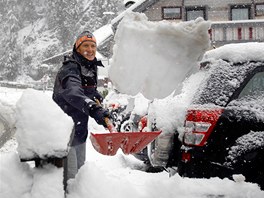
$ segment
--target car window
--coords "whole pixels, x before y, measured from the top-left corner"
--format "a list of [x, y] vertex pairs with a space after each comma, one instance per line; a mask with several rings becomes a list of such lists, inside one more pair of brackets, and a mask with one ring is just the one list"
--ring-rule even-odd
[[260, 73], [256, 73], [249, 81], [239, 95], [238, 98], [239, 99], [246, 96], [258, 96], [263, 95], [264, 91], [264, 72], [258, 72]]

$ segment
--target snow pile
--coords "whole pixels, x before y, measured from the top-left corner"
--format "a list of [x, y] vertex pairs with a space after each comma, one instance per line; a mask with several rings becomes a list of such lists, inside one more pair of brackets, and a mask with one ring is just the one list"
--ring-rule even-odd
[[164, 98], [173, 92], [187, 76], [198, 69], [197, 65], [210, 43], [208, 34], [208, 30], [211, 23], [200, 18], [193, 21], [178, 23], [171, 23], [167, 21], [153, 22], [148, 21], [144, 14], [135, 13], [131, 13], [126, 15], [119, 25], [115, 37], [115, 42], [113, 58], [109, 72], [109, 76], [113, 83], [120, 92], [131, 95], [135, 95], [140, 92], [148, 99], [159, 98]]
[[[103, 197], [114, 198], [156, 198], [160, 197], [169, 198], [173, 197], [186, 198], [191, 198], [195, 197], [200, 198], [217, 197], [262, 198], [264, 194], [257, 185], [243, 181], [242, 176], [236, 176], [236, 182], [228, 179], [211, 178], [209, 179], [198, 179], [182, 178], [177, 174], [170, 178], [166, 171], [153, 174], [142, 171], [136, 170], [142, 163], [130, 156], [123, 156], [120, 152], [115, 156], [104, 156], [94, 151], [90, 142], [87, 142], [87, 162], [80, 170], [75, 179], [69, 181], [68, 193], [65, 198], [79, 198], [88, 197], [99, 198]], [[56, 168], [53, 166], [46, 166], [42, 169], [36, 168], [32, 168], [26, 163], [20, 163], [18, 155], [14, 152], [8, 153], [0, 153], [0, 198], [60, 198], [64, 197], [62, 180], [62, 168]]]
[[16, 136], [18, 143], [18, 151], [21, 158], [25, 159], [37, 157], [45, 158], [51, 156], [62, 157], [66, 155], [69, 140], [73, 124], [71, 118], [66, 115], [55, 103], [50, 96], [42, 92], [30, 89], [27, 89], [23, 94], [17, 103], [17, 108], [16, 110], [17, 118], [16, 128], [17, 126]]
[[62, 180], [63, 180], [62, 173], [63, 169], [59, 169], [53, 166], [49, 165], [44, 166], [42, 169], [36, 168], [30, 168], [29, 164], [25, 163], [20, 163], [19, 156], [15, 153], [2, 153], [0, 156], [0, 197], [3, 198], [50, 198], [63, 198], [64, 193], [63, 189]]
[[115, 105], [126, 106], [128, 103], [128, 99], [131, 97], [129, 96], [128, 95], [119, 93], [114, 90], [109, 90], [109, 92], [107, 96], [105, 97], [104, 101], [104, 105], [108, 107], [108, 106], [110, 107], [112, 105], [117, 104]]
[[133, 113], [137, 115], [142, 116], [146, 115], [148, 113], [148, 109], [149, 103], [150, 101], [144, 97], [140, 92], [139, 94], [137, 94], [134, 98], [134, 104]]
[[264, 61], [264, 43], [258, 42], [253, 42], [251, 43], [241, 43], [225, 45], [221, 47], [207, 52], [204, 57], [206, 59], [211, 59], [209, 58], [228, 60], [232, 62], [244, 62], [252, 60], [255, 61]]
[[[169, 178], [165, 172], [152, 174], [146, 173], [128, 168], [122, 167], [121, 166], [113, 167], [111, 171], [104, 166], [100, 167], [97, 162], [92, 162], [82, 167], [74, 183], [72, 183], [69, 187], [70, 194], [66, 198], [81, 198], [89, 196], [95, 198], [100, 198], [104, 197], [113, 198], [111, 197], [120, 198], [126, 197], [129, 198], [171, 198], [175, 197], [184, 198], [190, 198], [227, 197], [250, 197], [261, 198], [264, 194], [259, 189], [258, 191], [256, 185], [248, 183], [242, 181], [236, 182], [227, 179], [211, 178], [210, 180], [204, 179], [196, 179], [182, 178], [177, 174]], [[119, 164], [122, 164], [122, 158], [115, 158]], [[113, 159], [111, 158], [108, 162], [113, 163]]]
[[[2, 101], [0, 101], [0, 109], [2, 110], [0, 116], [0, 120], [4, 120], [3, 121], [7, 122], [8, 127], [13, 128], [15, 121], [15, 111], [14, 106], [9, 104], [9, 103]], [[1, 129], [0, 134], [1, 134], [5, 131], [3, 131]]]
[[175, 95], [171, 95], [163, 99], [156, 99], [150, 104], [149, 109], [148, 115], [149, 123], [156, 123], [156, 127], [164, 133], [173, 133], [177, 130], [181, 135], [182, 128], [184, 123], [186, 111], [191, 102], [196, 90], [198, 89], [201, 81], [206, 78], [207, 72], [202, 70], [194, 74], [193, 74], [183, 82], [182, 86], [182, 90], [180, 94]]

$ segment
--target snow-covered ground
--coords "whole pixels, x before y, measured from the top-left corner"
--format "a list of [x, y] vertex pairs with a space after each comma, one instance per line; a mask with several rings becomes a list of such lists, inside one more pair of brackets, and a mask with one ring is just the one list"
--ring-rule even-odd
[[[67, 197], [72, 198], [94, 197], [93, 198], [111, 197], [120, 198], [126, 197], [131, 198], [139, 197], [146, 198], [170, 198], [174, 197], [187, 198], [217, 197], [240, 198], [262, 198], [264, 194], [256, 184], [248, 183], [244, 181], [242, 176], [237, 176], [236, 182], [228, 179], [210, 178], [212, 179], [196, 179], [182, 178], [177, 174], [171, 177], [166, 171], [159, 173], [147, 173], [143, 171], [144, 165], [132, 156], [122, 154], [120, 150], [116, 156], [104, 156], [96, 152], [93, 148], [89, 140], [87, 142], [87, 160], [84, 166], [80, 170], [76, 178], [70, 181]], [[0, 198], [62, 198], [64, 195], [62, 181], [62, 170], [49, 165], [46, 166], [42, 169], [35, 168], [31, 163], [20, 162], [17, 150], [17, 143], [15, 137], [6, 143], [4, 147], [0, 149]], [[15, 100], [19, 99], [23, 90], [8, 89], [0, 88], [0, 91], [5, 90], [7, 93], [4, 100], [10, 101], [10, 108]], [[28, 101], [29, 104], [40, 95], [44, 97], [52, 95], [48, 92], [44, 92], [38, 91], [33, 93]], [[93, 132], [102, 132], [104, 129], [96, 124], [91, 118], [89, 130]], [[51, 124], [57, 122], [52, 118], [40, 116], [42, 119]], [[40, 118], [31, 118], [32, 127]]]
[[[0, 88], [0, 111], [11, 124], [16, 124], [17, 130], [16, 138], [9, 140], [0, 151], [0, 198], [64, 198], [62, 179], [63, 181], [62, 168], [57, 168], [51, 165], [46, 165], [42, 169], [34, 167], [32, 163], [21, 163], [19, 159], [21, 152], [18, 142], [23, 142], [23, 150], [26, 154], [31, 153], [24, 149], [26, 146], [32, 148], [36, 154], [43, 155], [46, 151], [50, 154], [49, 145], [56, 146], [56, 141], [66, 143], [65, 139], [59, 136], [64, 130], [58, 130], [58, 135], [53, 127], [62, 122], [66, 125], [60, 125], [60, 129], [65, 129], [65, 135], [69, 134], [69, 127], [71, 120], [66, 118], [64, 113], [59, 115], [60, 109], [51, 102], [51, 92], [47, 91], [44, 93], [41, 91], [23, 90]], [[183, 178], [176, 174], [170, 178], [168, 172], [164, 171], [160, 173], [147, 173], [143, 171], [145, 165], [130, 155], [123, 155], [120, 150], [115, 156], [104, 156], [96, 152], [88, 139], [87, 142], [87, 150], [86, 163], [80, 170], [75, 179], [69, 181], [67, 198], [82, 198], [86, 197], [97, 198], [125, 198], [203, 198], [217, 198], [221, 197], [232, 198], [264, 198], [264, 192], [255, 184], [246, 182], [241, 174], [234, 176], [234, 180], [214, 178], [206, 179], [197, 179]], [[156, 85], [163, 82], [157, 82], [155, 78], [149, 80], [143, 81], [144, 89], [137, 87], [131, 82], [127, 84], [128, 79], [123, 76], [120, 81], [120, 76], [114, 74], [116, 82], [127, 93], [136, 93], [142, 91], [151, 98], [158, 96], [164, 97], [164, 94], [170, 94], [172, 90], [178, 88], [177, 84], [161, 94], [157, 93], [159, 86], [150, 93], [148, 91], [146, 87]], [[135, 46], [144, 47], [144, 43], [131, 42], [134, 36], [128, 33], [126, 39], [121, 42], [117, 42], [120, 37], [115, 37], [117, 45], [115, 47], [116, 58], [121, 53], [127, 57], [127, 60], [131, 60], [130, 47], [135, 50]], [[195, 37], [191, 32], [186, 33], [186, 31], [196, 27], [200, 27], [200, 32], [205, 32], [207, 25], [199, 26], [200, 22], [198, 21], [185, 29], [180, 24], [179, 28], [183, 31], [177, 31], [183, 40], [179, 42], [186, 43]], [[156, 114], [164, 119], [160, 120], [160, 124], [165, 123], [164, 121], [172, 119], [172, 113], [175, 117], [175, 111], [172, 107], [169, 112], [163, 109], [169, 109], [171, 104], [177, 104], [173, 101], [162, 108], [153, 108]], [[157, 70], [148, 70], [143, 66], [137, 70], [132, 70], [133, 64], [128, 64], [126, 70], [133, 79], [139, 78], [138, 72], [148, 72], [149, 76], [157, 75]], [[158, 33], [169, 31], [168, 24], [161, 24], [151, 29], [148, 39], [155, 41]], [[176, 98], [179, 102], [179, 106], [185, 107], [189, 101], [187, 96], [192, 90], [188, 89]], [[89, 119], [89, 132], [106, 132], [102, 126], [98, 126], [93, 119]], [[197, 55], [201, 46], [201, 54], [203, 54], [203, 45], [192, 43], [196, 46], [188, 46], [188, 53]], [[150, 65], [153, 63], [151, 59], [151, 54], [142, 50], [140, 56], [145, 56], [144, 63]], [[113, 62], [117, 70], [124, 66], [122, 64], [127, 62], [119, 62], [115, 59]], [[137, 23], [129, 22], [132, 27], [127, 27], [135, 30], [138, 27], [140, 20]], [[183, 69], [179, 69], [183, 76], [192, 75]], [[171, 45], [166, 41], [161, 51], [167, 49], [165, 45], [169, 45], [169, 49], [173, 50]], [[192, 60], [194, 67], [198, 67], [198, 57]], [[196, 88], [198, 83], [194, 80], [195, 85], [189, 84], [188, 88]], [[157, 56], [156, 60], [161, 62], [164, 56]], [[143, 20], [142, 25], [152, 26], [152, 24], [148, 23]], [[199, 80], [199, 76], [190, 76], [191, 78]], [[127, 42], [134, 46], [125, 47]], [[185, 55], [179, 58], [184, 59], [189, 59]], [[178, 53], [177, 46], [176, 47], [174, 53]], [[166, 130], [171, 130], [168, 125]], [[181, 60], [181, 61], [190, 63], [186, 60]], [[171, 68], [174, 72], [177, 68]], [[48, 142], [49, 137], [53, 140]], [[189, 71], [193, 69], [190, 65]], [[172, 98], [172, 94], [168, 97]], [[40, 144], [44, 142], [48, 144]], [[123, 49], [118, 51], [118, 48]], [[169, 73], [170, 68], [167, 68]]]

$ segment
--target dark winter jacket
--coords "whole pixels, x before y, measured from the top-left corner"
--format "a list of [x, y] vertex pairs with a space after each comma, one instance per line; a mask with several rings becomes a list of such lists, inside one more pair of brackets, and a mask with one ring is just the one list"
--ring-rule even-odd
[[75, 133], [80, 133], [80, 135], [76, 134], [74, 135], [80, 137], [74, 137], [75, 139], [77, 138], [79, 143], [82, 143], [86, 141], [88, 131], [87, 130], [87, 126], [83, 126], [82, 132], [76, 132], [76, 127], [78, 120], [88, 120], [89, 115], [97, 120], [95, 116], [101, 116], [99, 112], [95, 112], [91, 111], [89, 104], [91, 101], [95, 101], [95, 98], [102, 102], [102, 96], [98, 93], [97, 88], [97, 75], [98, 66], [103, 66], [101, 61], [99, 61], [95, 58], [93, 61], [89, 61], [82, 56], [74, 50], [72, 56], [68, 56], [63, 63], [63, 66], [60, 68], [56, 77], [53, 93], [53, 99], [61, 108], [65, 113], [72, 117], [75, 123]]

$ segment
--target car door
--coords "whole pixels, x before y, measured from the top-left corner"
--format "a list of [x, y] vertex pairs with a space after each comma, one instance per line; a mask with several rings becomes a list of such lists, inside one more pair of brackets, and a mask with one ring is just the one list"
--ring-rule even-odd
[[264, 67], [259, 67], [251, 72], [244, 80], [239, 87], [230, 98], [230, 100], [224, 110], [218, 121], [217, 125], [208, 142], [207, 147], [207, 153], [210, 157], [211, 161], [217, 162], [222, 164], [226, 162], [226, 158], [230, 149], [236, 142], [238, 138], [251, 132], [252, 131], [264, 131], [264, 71]]
[[[257, 132], [264, 131], [264, 74], [264, 67], [259, 67], [250, 74], [248, 76], [241, 85], [239, 89], [235, 92], [231, 100], [226, 107], [221, 117], [221, 121], [218, 129], [220, 132], [216, 140], [214, 141], [220, 142], [224, 147], [222, 150], [222, 156], [226, 158], [232, 146], [236, 144], [237, 139], [252, 132]], [[249, 138], [244, 141], [252, 141]], [[247, 142], [244, 144], [248, 144]], [[224, 158], [221, 159], [224, 160]]]

